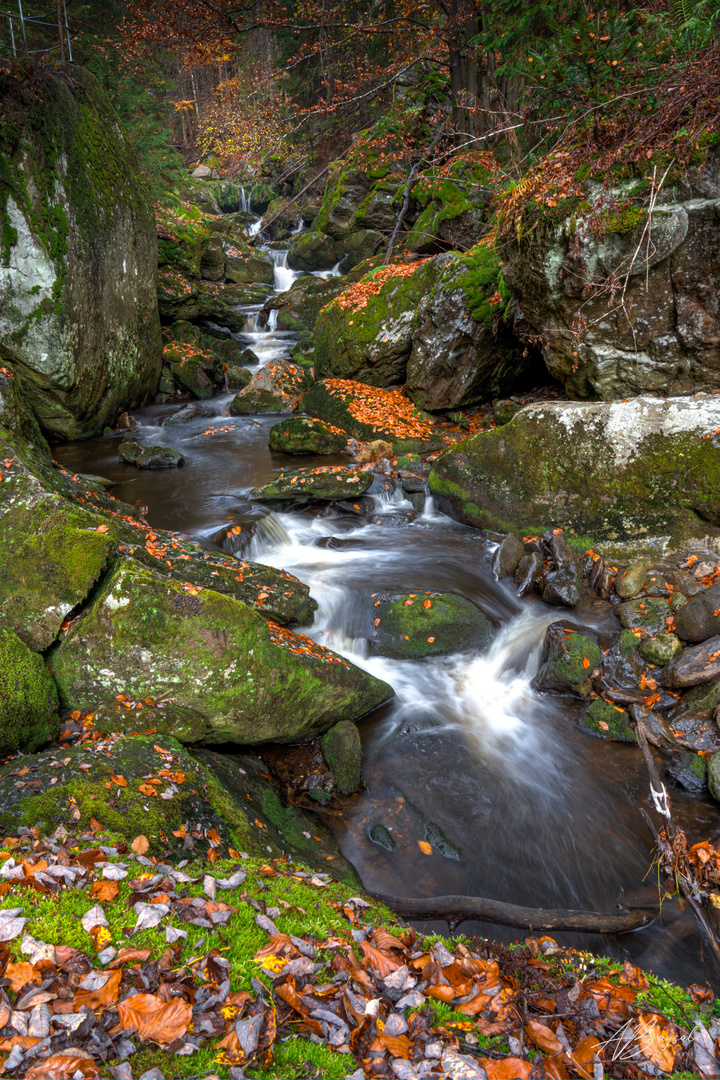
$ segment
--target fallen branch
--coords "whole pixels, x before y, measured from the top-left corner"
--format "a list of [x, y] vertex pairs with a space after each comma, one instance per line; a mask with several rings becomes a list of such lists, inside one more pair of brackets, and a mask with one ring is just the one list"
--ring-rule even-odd
[[635, 909], [621, 910], [614, 914], [562, 909], [550, 910], [526, 907], [481, 897], [450, 895], [418, 899], [371, 894], [405, 919], [435, 919], [448, 922], [452, 934], [461, 922], [471, 919], [522, 928], [532, 931], [569, 931], [614, 934], [636, 930], [650, 923], [657, 914], [656, 909]]

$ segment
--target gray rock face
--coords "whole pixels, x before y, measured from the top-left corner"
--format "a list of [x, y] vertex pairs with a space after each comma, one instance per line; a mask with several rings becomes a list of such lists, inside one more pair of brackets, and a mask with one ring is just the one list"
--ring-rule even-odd
[[691, 687], [714, 680], [720, 675], [720, 636], [710, 639], [699, 645], [685, 649], [680, 657], [665, 668], [663, 674], [663, 682], [665, 686], [673, 688]]
[[[545, 335], [543, 353], [550, 374], [564, 383], [569, 396], [610, 400], [645, 392], [669, 395], [716, 389], [720, 348], [720, 302], [715, 284], [720, 273], [720, 182], [717, 164], [720, 152], [711, 149], [706, 167], [663, 194], [643, 239], [647, 216], [611, 224], [602, 240], [580, 218], [569, 217], [555, 225], [549, 238], [539, 244], [519, 241], [511, 232], [508, 237], [503, 274], [532, 329]], [[604, 282], [612, 273], [627, 284], [624, 301], [630, 320], [617, 305], [609, 312], [607, 292], [586, 295], [586, 282]], [[592, 183], [586, 192], [591, 205], [598, 197], [625, 199], [628, 193], [618, 189], [607, 191]], [[573, 337], [572, 325], [580, 311], [585, 322], [579, 341]]]
[[437, 264], [445, 267], [438, 281], [420, 302], [407, 374], [407, 393], [418, 406], [430, 410], [456, 408], [510, 393], [525, 370], [528, 362], [522, 355], [522, 349], [507, 325], [501, 321], [496, 333], [470, 315], [467, 297], [460, 283], [467, 269], [454, 257], [446, 254]]
[[0, 358], [16, 360], [16, 373], [44, 429], [68, 439], [100, 433], [123, 408], [146, 401], [156, 390], [160, 373], [162, 348], [157, 301], [157, 246], [153, 209], [135, 155], [107, 98], [89, 73], [75, 65], [72, 81], [47, 72], [33, 90], [5, 77], [0, 84], [0, 113], [15, 118], [0, 133], [0, 163], [9, 181], [0, 200], [0, 214], [7, 250], [0, 272]]
[[510, 532], [504, 539], [493, 555], [492, 562], [492, 570], [496, 579], [500, 580], [514, 574], [525, 555], [525, 546], [520, 538]]
[[622, 402], [587, 404], [568, 402], [524, 407], [509, 425], [459, 441], [435, 462], [429, 480], [431, 493], [439, 500], [441, 507], [468, 524], [497, 531], [520, 531], [525, 535], [561, 526], [567, 533], [607, 540], [663, 535], [675, 540], [698, 535], [698, 517], [714, 526], [720, 526], [720, 486], [717, 479], [720, 418], [719, 398], [662, 398], [641, 397]]
[[298, 234], [291, 239], [288, 255], [288, 266], [296, 270], [320, 270], [332, 268], [339, 260], [342, 254], [342, 250], [330, 236], [321, 233], [310, 232]]
[[710, 637], [720, 634], [720, 584], [716, 584], [697, 593], [688, 600], [676, 613], [675, 620], [678, 636], [684, 640], [690, 642], [701, 642]]

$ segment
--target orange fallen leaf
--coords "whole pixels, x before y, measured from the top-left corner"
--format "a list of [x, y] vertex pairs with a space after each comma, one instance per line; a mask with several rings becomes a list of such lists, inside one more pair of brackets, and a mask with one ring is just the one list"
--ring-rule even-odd
[[131, 996], [118, 1003], [119, 1025], [125, 1030], [135, 1030], [142, 1041], [150, 1039], [162, 1045], [167, 1045], [184, 1036], [192, 1017], [192, 1006], [176, 996], [165, 1003], [157, 995], [144, 993]]
[[528, 1080], [532, 1070], [532, 1063], [515, 1057], [508, 1057], [501, 1060], [494, 1060], [486, 1058], [481, 1058], [480, 1063], [485, 1070], [488, 1080]]
[[423, 603], [423, 608], [428, 609], [432, 606], [432, 602], [428, 599], [426, 599]]
[[100, 1070], [88, 1053], [78, 1048], [74, 1047], [44, 1059], [40, 1063], [29, 1068], [23, 1074], [26, 1080], [69, 1080], [79, 1074], [87, 1080], [96, 1080], [100, 1075]]
[[93, 883], [91, 890], [91, 895], [95, 897], [102, 902], [110, 902], [115, 899], [119, 891], [119, 887], [116, 881], [108, 880], [100, 880]]
[[[81, 1011], [84, 1006], [88, 1006], [91, 1010], [102, 1009], [114, 1004], [118, 1001], [122, 972], [122, 968], [108, 973], [100, 972], [90, 973], [97, 976], [96, 981], [99, 985], [94, 989], [90, 988], [86, 989], [78, 988], [73, 999], [73, 1008], [75, 1012]], [[109, 975], [103, 983], [102, 980], [105, 974]]]
[[582, 662], [583, 668], [587, 670], [589, 668], [590, 664], [589, 660], [587, 657], [583, 657]]
[[22, 961], [15, 963], [11, 962], [7, 964], [5, 971], [5, 978], [10, 979], [10, 986], [11, 990], [17, 993], [26, 985], [32, 981], [41, 982], [41, 976], [35, 969], [34, 965], [27, 961]]
[[141, 834], [132, 841], [131, 846], [132, 850], [136, 852], [136, 854], [145, 854], [149, 848], [149, 842], [146, 836]]
[[418, 841], [418, 845], [420, 849], [424, 854], [428, 855], [432, 854], [432, 848], [431, 844], [426, 841]]

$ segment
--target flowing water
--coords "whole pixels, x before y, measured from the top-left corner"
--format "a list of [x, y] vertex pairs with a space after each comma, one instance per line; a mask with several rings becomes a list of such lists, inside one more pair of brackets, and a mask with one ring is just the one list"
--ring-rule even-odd
[[[367, 789], [345, 801], [343, 813], [326, 819], [368, 890], [405, 897], [463, 893], [540, 907], [571, 907], [611, 911], [618, 905], [657, 900], [657, 872], [650, 871], [653, 845], [639, 810], [646, 802], [647, 781], [637, 749], [590, 738], [576, 727], [577, 704], [536, 694], [531, 688], [546, 625], [563, 617], [594, 628], [605, 645], [618, 627], [607, 605], [589, 598], [570, 617], [536, 599], [518, 600], [509, 582], [495, 583], [489, 570], [493, 544], [478, 531], [459, 525], [436, 511], [429, 499], [421, 516], [403, 528], [374, 525], [327, 510], [272, 514], [246, 497], [251, 487], [269, 481], [279, 468], [346, 463], [346, 458], [289, 458], [269, 452], [267, 435], [276, 417], [228, 417], [230, 394], [211, 400], [216, 416], [180, 425], [167, 424], [177, 405], [155, 406], [135, 411], [140, 441], [177, 446], [187, 458], [183, 469], [142, 472], [118, 461], [118, 436], [55, 446], [55, 458], [74, 471], [98, 473], [116, 481], [115, 497], [147, 508], [151, 525], [187, 533], [212, 546], [232, 523], [263, 520], [248, 557], [284, 568], [309, 584], [319, 607], [308, 634], [394, 686], [396, 699], [360, 723]], [[471, 652], [417, 661], [400, 661], [368, 655], [367, 641], [376, 592], [450, 590], [473, 600], [499, 628], [493, 644], [484, 655]], [[617, 938], [557, 934], [559, 940], [633, 960], [682, 983], [720, 979], [691, 915], [671, 901], [651, 927]], [[696, 839], [720, 840], [720, 815], [713, 801], [672, 791], [677, 820]], [[287, 355], [290, 337], [259, 323], [255, 312], [241, 335], [262, 358]], [[371, 490], [381, 509], [410, 509], [393, 482], [378, 476]], [[521, 932], [469, 921], [461, 930], [514, 941]], [[284, 259], [277, 259], [278, 286], [286, 283]], [[425, 855], [418, 843], [430, 839], [433, 853]], [[444, 923], [424, 927], [445, 930]]]

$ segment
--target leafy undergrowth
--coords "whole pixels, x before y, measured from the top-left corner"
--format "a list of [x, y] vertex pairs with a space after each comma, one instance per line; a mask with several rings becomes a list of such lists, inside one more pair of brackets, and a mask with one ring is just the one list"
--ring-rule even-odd
[[249, 857], [173, 867], [144, 856], [141, 842], [128, 847], [109, 835], [69, 836], [62, 827], [46, 839], [33, 830], [2, 840], [0, 880], [0, 1063], [4, 1076], [31, 1078], [292, 1077], [504, 1078], [675, 1075], [717, 1076], [713, 992], [698, 986], [685, 992], [625, 964], [559, 948], [551, 938], [532, 939], [511, 949], [490, 943], [420, 937], [379, 904], [350, 894], [349, 888], [280, 859], [266, 865]]
[[391, 280], [411, 276], [420, 266], [429, 261], [428, 257], [408, 262], [397, 262], [379, 267], [363, 277], [360, 281], [350, 285], [330, 303], [343, 310], [358, 311], [367, 306], [368, 301], [371, 297], [379, 295], [384, 285]]
[[343, 398], [349, 397], [347, 408], [351, 416], [359, 422], [370, 426], [377, 433], [390, 432], [398, 439], [425, 439], [429, 437], [429, 418], [417, 409], [411, 401], [403, 395], [402, 390], [390, 390], [344, 379], [325, 379], [324, 384], [331, 396]]

